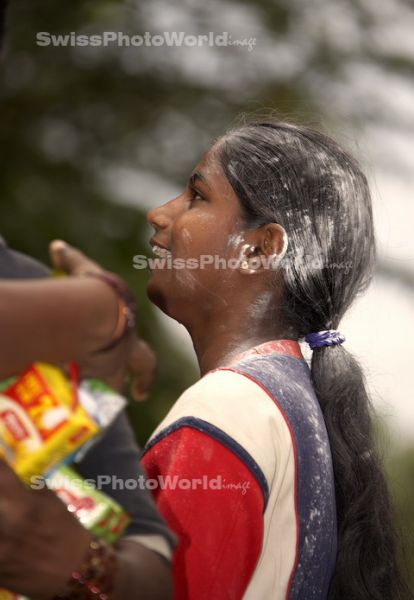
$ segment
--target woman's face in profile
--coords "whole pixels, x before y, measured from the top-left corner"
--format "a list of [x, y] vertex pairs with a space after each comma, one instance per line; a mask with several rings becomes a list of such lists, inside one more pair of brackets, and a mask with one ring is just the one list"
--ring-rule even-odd
[[[243, 219], [241, 206], [238, 199], [215, 159], [214, 148], [205, 154], [193, 170], [186, 188], [180, 195], [159, 207], [150, 211], [147, 217], [149, 223], [156, 231], [150, 242], [155, 255], [160, 257], [159, 263], [165, 263], [162, 267], [152, 268], [148, 286], [148, 295], [151, 300], [172, 317], [185, 324], [191, 317], [194, 312], [221, 310], [237, 299], [238, 286], [245, 282], [244, 278], [239, 277], [238, 269], [227, 267], [228, 258], [239, 259], [243, 245]], [[217, 258], [222, 258], [220, 267]]]

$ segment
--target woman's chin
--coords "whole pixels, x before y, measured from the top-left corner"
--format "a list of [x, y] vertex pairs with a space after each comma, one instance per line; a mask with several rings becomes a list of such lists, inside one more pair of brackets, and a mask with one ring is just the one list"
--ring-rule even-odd
[[159, 288], [161, 287], [150, 280], [147, 285], [147, 296], [150, 301], [169, 317], [175, 320], [179, 323], [185, 326], [185, 311], [182, 310], [182, 302], [176, 299], [174, 301], [170, 293], [168, 296]]
[[164, 312], [167, 312], [166, 307], [167, 303], [164, 295], [157, 284], [152, 280], [153, 278], [151, 277], [147, 285], [147, 296], [150, 301]]

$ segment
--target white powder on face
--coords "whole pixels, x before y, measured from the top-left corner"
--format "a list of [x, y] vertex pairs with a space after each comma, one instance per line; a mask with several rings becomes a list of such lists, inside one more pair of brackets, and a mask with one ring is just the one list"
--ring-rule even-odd
[[233, 233], [228, 236], [227, 245], [228, 248], [236, 248], [245, 242], [244, 236], [244, 232], [240, 233]]
[[228, 302], [221, 296], [205, 286], [200, 282], [192, 271], [187, 269], [176, 269], [176, 277], [182, 286], [194, 291], [197, 287], [205, 291], [206, 298], [211, 297], [217, 298], [219, 300], [222, 307], [228, 307]]
[[190, 289], [193, 290], [196, 288], [198, 282], [195, 276], [190, 270], [186, 269], [177, 269], [176, 272], [176, 278], [181, 284]]
[[181, 233], [182, 235], [183, 240], [187, 243], [191, 243], [192, 241], [192, 236], [191, 234], [187, 228], [183, 228]]
[[214, 162], [210, 160], [207, 164], [202, 170], [205, 175], [209, 176], [213, 175], [218, 176], [222, 175], [222, 171], [221, 170]]

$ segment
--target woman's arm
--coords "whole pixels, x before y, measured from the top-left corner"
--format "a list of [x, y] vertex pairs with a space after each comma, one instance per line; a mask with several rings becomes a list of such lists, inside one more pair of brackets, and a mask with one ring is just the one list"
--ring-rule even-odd
[[[150, 480], [158, 483], [154, 490], [157, 508], [179, 539], [173, 562], [174, 598], [193, 598], [210, 597], [218, 600], [243, 597], [259, 558], [263, 541], [263, 522], [264, 500], [263, 493], [253, 473], [234, 451], [225, 446], [217, 439], [195, 427], [175, 422], [167, 430], [167, 434], [146, 450], [142, 462]], [[238, 445], [233, 441], [234, 449]]]
[[167, 561], [159, 555], [138, 543], [127, 540], [121, 540], [118, 545], [117, 552], [117, 559], [119, 567], [119, 573], [118, 577], [115, 581], [115, 587], [110, 597], [110, 600], [124, 600], [127, 598], [130, 600], [166, 600], [172, 597], [172, 593], [171, 568]]
[[86, 355], [103, 347], [109, 343], [116, 329], [119, 313], [119, 298], [113, 289], [105, 282], [96, 277], [86, 276], [92, 274], [99, 275], [104, 271], [101, 267], [78, 250], [60, 240], [56, 240], [50, 244], [50, 255], [53, 266], [72, 276], [57, 279], [10, 281], [0, 281], [0, 378], [20, 371], [35, 360], [62, 363]]
[[[19, 283], [3, 282], [0, 286], [7, 294], [0, 294], [0, 329], [2, 370], [7, 365], [17, 370], [34, 360], [65, 361], [103, 347], [112, 339], [118, 316], [118, 298], [109, 285], [95, 278], [69, 278], [65, 280], [54, 280]], [[26, 489], [6, 464], [0, 460], [0, 587], [13, 589], [40, 600], [52, 597], [63, 589], [71, 573], [80, 567], [91, 541], [91, 536], [67, 510], [63, 504], [52, 492]], [[111, 600], [147, 598], [156, 600], [170, 597], [170, 569], [167, 561], [135, 540], [120, 540], [116, 548], [117, 570]], [[154, 369], [154, 358], [145, 343], [132, 336], [107, 352], [95, 353], [87, 366], [96, 374], [99, 369], [104, 379], [122, 382], [126, 367], [141, 376], [144, 356], [145, 376], [136, 387], [136, 393], [142, 400], [152, 380], [148, 375]], [[82, 275], [84, 270], [102, 270], [75, 249], [65, 246], [64, 255], [54, 261], [57, 268], [62, 268], [76, 275]], [[3, 348], [6, 343], [12, 348], [22, 344], [13, 357]], [[107, 319], [107, 312], [111, 322], [111, 327], [101, 327], [101, 320]], [[147, 491], [142, 489], [142, 502], [147, 503]], [[127, 350], [129, 361], [127, 365], [125, 358]]]
[[105, 347], [120, 336], [119, 325], [126, 325], [124, 310], [126, 306], [119, 296], [127, 293], [108, 284], [108, 275], [105, 281], [99, 279], [104, 272], [101, 267], [78, 250], [58, 240], [51, 243], [50, 252], [53, 266], [72, 276], [66, 278], [23, 281], [0, 281], [0, 379], [23, 370], [27, 365], [34, 361], [61, 363], [76, 359], [80, 364], [83, 376], [102, 378], [115, 388], [122, 391], [127, 368], [134, 376], [131, 392], [136, 400], [144, 399], [153, 378], [156, 359], [146, 343], [138, 339], [133, 330], [109, 351], [95, 352]]
[[[39, 490], [26, 489], [14, 473], [4, 462], [0, 460], [0, 587], [12, 590], [39, 600], [47, 600], [62, 592], [72, 572], [80, 568], [92, 540], [91, 534], [81, 525], [54, 493], [47, 489]], [[159, 556], [139, 543], [123, 540], [116, 546], [116, 566], [113, 592], [110, 596], [110, 600], [140, 600], [144, 598], [148, 600], [162, 600], [170, 597], [170, 570], [168, 564]]]
[[63, 363], [103, 347], [110, 341], [116, 327], [118, 316], [118, 301], [115, 293], [104, 281], [91, 277], [70, 277], [52, 280], [14, 281], [0, 281], [0, 379], [18, 372], [35, 360], [56, 363]]

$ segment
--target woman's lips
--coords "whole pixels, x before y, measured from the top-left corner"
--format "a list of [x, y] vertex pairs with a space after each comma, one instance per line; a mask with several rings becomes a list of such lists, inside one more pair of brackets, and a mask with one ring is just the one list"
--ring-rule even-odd
[[167, 258], [173, 255], [172, 254], [168, 249], [159, 246], [155, 244], [152, 245], [152, 250], [154, 254], [158, 257], [163, 258]]
[[161, 242], [157, 240], [155, 236], [153, 236], [149, 241], [149, 243], [151, 247], [154, 254], [159, 257], [163, 258], [171, 256], [171, 252], [167, 246], [162, 244]]

